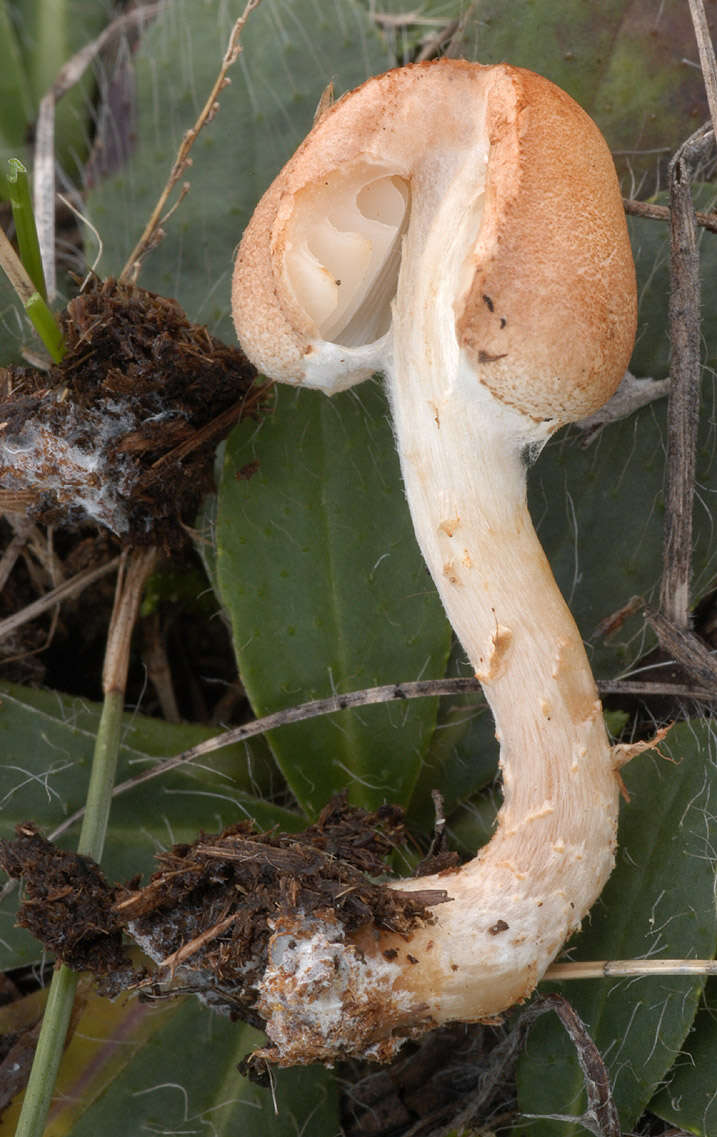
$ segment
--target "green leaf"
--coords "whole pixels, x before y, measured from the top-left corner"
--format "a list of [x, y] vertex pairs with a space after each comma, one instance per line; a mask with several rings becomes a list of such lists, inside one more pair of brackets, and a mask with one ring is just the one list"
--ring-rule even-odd
[[[22, 52], [26, 82], [33, 102], [32, 117], [37, 114], [41, 98], [47, 93], [61, 68], [73, 54], [95, 38], [110, 21], [114, 13], [113, 0], [9, 0], [9, 8]], [[57, 103], [55, 123], [55, 154], [70, 177], [79, 179], [91, 136], [93, 75], [89, 72]]]
[[710, 979], [707, 983], [703, 1002], [695, 1019], [693, 1028], [684, 1044], [666, 1084], [649, 1103], [649, 1110], [672, 1124], [700, 1137], [715, 1137], [717, 1133], [717, 1100], [715, 1071], [717, 1067], [717, 980]]
[[0, 183], [4, 183], [6, 159], [18, 153], [25, 146], [26, 132], [33, 116], [33, 103], [14, 24], [11, 18], [8, 0], [0, 0], [0, 111], [0, 168], [2, 172]]
[[604, 0], [598, 5], [576, 0], [515, 0], [507, 6], [502, 0], [482, 0], [462, 41], [466, 55], [486, 63], [508, 62], [543, 74], [574, 97], [596, 120], [616, 156], [619, 171], [630, 190], [645, 177], [651, 189], [659, 186], [658, 164], [708, 116], [700, 68], [685, 66], [685, 59], [696, 60], [697, 54], [689, 8], [679, 0], [667, 0], [656, 8], [652, 0]]
[[[643, 605], [605, 640], [595, 636], [600, 623], [637, 597], [651, 600], [660, 584], [664, 514], [663, 501], [666, 402], [663, 398], [624, 420], [609, 426], [586, 448], [575, 431], [562, 432], [546, 449], [529, 475], [531, 513], [554, 572], [585, 639], [593, 644], [591, 662], [598, 677], [610, 678], [628, 669], [645, 652]], [[717, 244], [709, 233], [700, 233], [701, 274], [703, 285], [703, 397], [698, 438], [692, 594], [695, 603], [713, 587], [717, 566], [712, 505], [717, 486], [712, 413], [716, 388], [717, 318], [714, 305], [709, 302], [717, 272]], [[639, 307], [638, 338], [631, 366], [636, 375], [663, 379], [668, 372], [669, 225], [633, 217], [629, 222], [638, 279]], [[698, 187], [695, 197], [698, 208], [709, 209], [714, 199], [713, 187]]]
[[[717, 938], [709, 806], [717, 787], [717, 770], [707, 759], [714, 741], [709, 723], [697, 722], [677, 725], [660, 748], [676, 765], [654, 754], [637, 757], [623, 772], [631, 800], [622, 810], [616, 869], [579, 936], [570, 943], [570, 958], [586, 960], [647, 958], [712, 958]], [[693, 1022], [703, 981], [678, 976], [630, 980], [592, 980], [556, 985], [581, 1015], [608, 1066], [623, 1128], [630, 1129], [671, 1067]], [[532, 1028], [525, 1054], [519, 1064], [519, 1105], [530, 1114], [580, 1114], [583, 1077], [562, 1026], [547, 1015]], [[532, 1121], [530, 1137], [577, 1137], [581, 1127], [556, 1121]]]
[[[180, 1000], [160, 1004], [142, 1004], [136, 997], [110, 1000], [97, 994], [91, 976], [83, 976], [78, 982], [71, 1035], [61, 1063], [48, 1137], [63, 1137], [72, 1133], [73, 1124], [104, 1091], [108, 1083], [130, 1062], [157, 1031], [164, 1028], [179, 1009]], [[0, 1033], [5, 1037], [18, 1037], [23, 1031], [31, 1029], [43, 1014], [47, 1003], [48, 988], [39, 988], [0, 1008]], [[0, 1122], [0, 1137], [12, 1137], [16, 1133], [23, 1095], [19, 1093], [3, 1112]], [[133, 962], [139, 967], [143, 961], [137, 952]]]
[[[210, 1133], [218, 1137], [293, 1137], [305, 1131], [331, 1137], [340, 1133], [337, 1086], [328, 1071], [319, 1068], [276, 1071], [274, 1091], [259, 1088], [238, 1074], [236, 1066], [253, 1049], [264, 1042], [261, 1034], [244, 1024], [231, 1023], [192, 998], [159, 1011], [160, 1025], [147, 1038], [128, 1031], [134, 1020], [147, 1020], [146, 1010], [131, 1003], [125, 1033], [115, 1041], [110, 1033], [107, 1043], [92, 1055], [67, 1053], [73, 1068], [61, 1074], [59, 1089], [70, 1097], [49, 1123], [46, 1137], [97, 1137], [127, 1137], [127, 1133]], [[111, 1045], [134, 1046], [132, 1057], [119, 1070], [113, 1065], [103, 1093], [87, 1098], [82, 1094], [100, 1062], [107, 1061]], [[141, 1021], [145, 1037], [148, 1033], [146, 1021]]]
[[[649, 603], [659, 587], [662, 562], [663, 526], [663, 496], [666, 400], [661, 400], [607, 428], [585, 449], [574, 431], [563, 432], [545, 451], [529, 475], [529, 496], [532, 515], [555, 576], [585, 639], [592, 642], [591, 662], [597, 678], [611, 678], [630, 668], [646, 650], [642, 598]], [[706, 372], [697, 454], [697, 493], [694, 506], [692, 595], [694, 603], [713, 587], [717, 566], [712, 504], [717, 487], [711, 407], [717, 386], [713, 373]], [[599, 624], [634, 599], [638, 598], [634, 614], [608, 636], [599, 634]]]
[[[360, 391], [331, 398], [314, 392], [279, 391], [275, 413], [260, 425], [241, 424], [227, 443], [217, 516], [217, 570], [221, 599], [231, 619], [239, 671], [257, 715], [321, 696], [400, 680], [443, 675], [451, 633], [416, 545], [404, 499], [385, 401], [378, 384], [366, 384]], [[306, 812], [315, 813], [335, 791], [347, 785], [354, 801], [372, 808], [385, 800], [408, 801], [435, 723], [436, 700], [416, 700], [348, 711], [290, 727], [272, 734], [272, 747], [288, 784]], [[258, 471], [248, 479], [236, 474], [258, 460]]]
[[21, 347], [30, 339], [31, 331], [29, 322], [26, 317], [20, 300], [4, 273], [0, 270], [0, 366], [16, 363], [21, 357]]
[[[302, 820], [295, 814], [271, 804], [269, 782], [256, 786], [243, 746], [233, 746], [215, 757], [187, 766], [121, 795], [113, 804], [102, 868], [114, 881], [153, 871], [153, 853], [175, 842], [194, 839], [200, 827], [213, 832], [243, 817], [251, 816], [260, 827], [302, 828]], [[11, 837], [16, 823], [31, 819], [49, 833], [76, 810], [83, 807], [100, 708], [82, 700], [3, 683], [0, 687], [0, 751], [4, 757], [0, 770], [0, 837]], [[172, 756], [216, 733], [202, 726], [172, 725], [134, 714], [127, 714], [117, 780], [123, 780], [145, 769], [160, 757]], [[16, 889], [0, 906], [0, 966], [14, 967], [38, 957], [39, 947], [26, 932], [14, 927], [17, 894]], [[72, 828], [59, 841], [64, 847], [75, 848], [78, 829]], [[253, 794], [254, 789], [265, 793], [267, 801]]]
[[[495, 724], [482, 691], [469, 695], [457, 695], [440, 698], [436, 729], [424, 759], [411, 801], [408, 817], [409, 824], [418, 832], [431, 833], [435, 819], [435, 807], [431, 795], [434, 788], [441, 792], [445, 816], [450, 819], [450, 838], [455, 843], [456, 807], [491, 784], [497, 775], [499, 748], [495, 735]], [[465, 651], [455, 639], [446, 673], [449, 677], [465, 677], [467, 673]], [[466, 848], [469, 855], [473, 855], [478, 843], [472, 835]]]
[[[630, 216], [628, 223], [639, 285], [639, 324], [637, 340], [631, 366], [635, 374], [659, 379], [669, 374], [670, 343], [669, 338], [669, 301], [670, 287], [669, 272], [670, 244], [668, 223]], [[701, 310], [702, 332], [702, 362], [708, 368], [717, 367], [717, 312], [711, 300], [717, 275], [717, 245], [713, 233], [698, 228], [701, 284], [704, 302]], [[697, 209], [709, 212], [714, 208], [716, 194], [714, 186], [699, 184], [694, 187], [693, 198]], [[652, 199], [656, 204], [669, 205], [669, 193], [660, 193]]]
[[[380, 11], [382, 17], [388, 16], [394, 19], [377, 19], [392, 56], [392, 63], [396, 66], [412, 62], [425, 44], [431, 41], [445, 29], [455, 30], [455, 22], [465, 14], [467, 6], [466, 0], [420, 0], [420, 3], [408, 4], [403, 0], [382, 0]], [[364, 4], [369, 8], [369, 0], [363, 0]]]
[[[213, 333], [231, 343], [235, 338], [228, 311], [233, 252], [261, 194], [310, 128], [321, 91], [334, 79], [338, 94], [390, 65], [389, 57], [376, 30], [357, 0], [326, 4], [318, 0], [265, 0], [249, 19], [242, 34], [243, 54], [230, 73], [231, 83], [220, 95], [220, 111], [199, 137], [192, 150], [192, 166], [186, 175], [192, 190], [168, 225], [166, 238], [147, 260], [140, 280], [144, 286], [177, 299], [192, 318], [208, 324]], [[98, 270], [103, 276], [119, 273], [165, 184], [183, 134], [193, 123], [215, 79], [233, 20], [244, 10], [242, 0], [203, 0], [176, 0], [146, 30], [134, 59], [137, 100], [137, 144], [126, 167], [89, 193], [88, 210], [104, 239], [104, 255]]]

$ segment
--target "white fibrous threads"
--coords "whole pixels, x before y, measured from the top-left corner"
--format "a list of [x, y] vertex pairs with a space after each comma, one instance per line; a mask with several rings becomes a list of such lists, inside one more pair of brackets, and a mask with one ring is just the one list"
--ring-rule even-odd
[[365, 957], [361, 950], [346, 940], [344, 928], [329, 912], [319, 917], [307, 917], [298, 912], [269, 921], [273, 932], [268, 945], [268, 963], [259, 987], [260, 995], [255, 1007], [265, 1022], [265, 1030], [273, 1046], [266, 1051], [267, 1056], [282, 1066], [320, 1061], [330, 1064], [349, 1054], [384, 1061], [390, 1060], [405, 1042], [406, 1032], [396, 1039], [387, 1030], [387, 1024], [404, 1016], [408, 1006], [408, 998], [393, 991], [401, 967], [381, 956]]
[[118, 403], [106, 403], [101, 410], [81, 411], [75, 410], [64, 416], [62, 434], [50, 422], [29, 418], [20, 432], [5, 440], [0, 434], [0, 471], [3, 487], [8, 490], [39, 489], [56, 497], [59, 503], [70, 503], [78, 520], [88, 519], [105, 525], [120, 536], [128, 530], [129, 521], [123, 499], [129, 488], [125, 481], [130, 477], [131, 461], [114, 455], [110, 469], [109, 456], [113, 443], [136, 426], [135, 416]]

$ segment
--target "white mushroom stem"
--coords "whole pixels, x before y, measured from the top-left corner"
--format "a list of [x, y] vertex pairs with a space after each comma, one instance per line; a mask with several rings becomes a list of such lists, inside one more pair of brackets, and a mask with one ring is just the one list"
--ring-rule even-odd
[[245, 350], [270, 376], [334, 393], [381, 368], [386, 376], [406, 492], [418, 541], [453, 627], [485, 689], [501, 744], [504, 802], [494, 837], [473, 861], [458, 870], [395, 884], [404, 890], [445, 889], [451, 900], [434, 908], [435, 920], [405, 938], [369, 927], [350, 940], [333, 914], [307, 920], [301, 912], [277, 920], [257, 1006], [274, 1046], [267, 1055], [287, 1065], [353, 1053], [388, 1058], [409, 1034], [446, 1021], [488, 1019], [527, 996], [601, 890], [613, 865], [619, 789], [599, 701], [580, 635], [555, 583], [526, 509], [525, 465], [558, 426], [583, 417], [607, 400], [625, 371], [635, 331], [635, 280], [620, 195], [609, 153], [595, 125], [562, 91], [528, 71], [445, 60], [376, 77], [327, 112], [264, 196], [243, 239], [234, 272], [234, 319]]
[[[455, 903], [436, 908], [437, 926], [427, 928], [401, 949], [420, 961], [404, 971], [411, 990], [421, 994], [435, 1020], [487, 1017], [526, 996], [599, 893], [612, 869], [618, 805], [618, 787], [597, 693], [579, 633], [554, 580], [527, 511], [522, 451], [531, 439], [519, 414], [499, 406], [488, 392], [472, 383], [474, 415], [457, 410], [452, 389], [467, 377], [461, 366], [421, 376], [423, 393], [431, 382], [431, 403], [417, 396], [415, 363], [404, 371], [397, 333], [397, 361], [390, 388], [403, 474], [417, 538], [451, 621], [483, 687], [495, 719], [501, 750], [504, 802], [495, 836], [477, 858], [454, 874], [402, 883], [402, 888], [446, 887]], [[440, 433], [440, 445], [425, 446], [425, 439]]]

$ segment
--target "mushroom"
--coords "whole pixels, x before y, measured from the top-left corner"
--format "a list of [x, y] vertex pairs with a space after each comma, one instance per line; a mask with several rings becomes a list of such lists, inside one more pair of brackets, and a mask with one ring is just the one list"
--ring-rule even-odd
[[251, 360], [269, 377], [333, 394], [380, 370], [385, 374], [407, 499], [419, 544], [449, 617], [490, 703], [500, 744], [504, 799], [494, 836], [472, 861], [453, 871], [397, 883], [402, 890], [446, 889], [449, 899], [408, 939], [370, 927], [349, 938], [333, 918], [304, 920], [301, 912], [276, 919], [258, 1005], [273, 1046], [265, 1053], [282, 1064], [333, 1059], [347, 1052], [388, 1059], [406, 1037], [443, 1022], [485, 1020], [526, 998], [599, 894], [614, 864], [619, 787], [596, 688], [578, 630], [553, 578], [527, 511], [525, 470], [557, 428], [594, 412], [615, 390], [628, 364], [637, 320], [634, 269], [615, 170], [605, 141], [585, 111], [548, 80], [523, 69], [446, 60], [404, 67], [370, 79], [326, 111], [260, 201], [237, 252], [232, 305], [238, 337]]

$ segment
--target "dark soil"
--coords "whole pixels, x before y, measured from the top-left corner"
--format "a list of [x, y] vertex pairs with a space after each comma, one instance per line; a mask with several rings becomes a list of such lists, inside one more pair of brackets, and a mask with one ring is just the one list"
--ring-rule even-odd
[[446, 900], [446, 892], [400, 892], [371, 879], [387, 871], [387, 859], [404, 838], [403, 811], [387, 805], [372, 813], [348, 805], [343, 794], [326, 805], [317, 822], [298, 834], [257, 833], [250, 821], [240, 822], [215, 835], [201, 835], [192, 845], [178, 845], [157, 857], [159, 867], [146, 887], [109, 885], [93, 860], [55, 848], [30, 822], [19, 827], [15, 840], [0, 842], [0, 865], [10, 877], [24, 880], [25, 897], [17, 921], [69, 967], [105, 977], [103, 988], [112, 994], [137, 981], [122, 950], [122, 930], [127, 931], [160, 965], [148, 982], [168, 990], [175, 983], [204, 995], [215, 1007], [258, 1024], [253, 1010], [257, 984], [264, 972], [271, 917], [302, 910], [306, 917], [330, 911], [348, 933], [370, 925], [407, 935], [418, 923], [431, 922], [431, 907]]
[[193, 523], [202, 496], [212, 486], [212, 464], [216, 446], [240, 417], [260, 414], [266, 388], [255, 385], [256, 372], [238, 347], [229, 347], [212, 337], [205, 327], [191, 323], [176, 302], [130, 284], [93, 278], [61, 315], [67, 350], [62, 362], [45, 372], [15, 366], [0, 373], [0, 506], [48, 524], [77, 524], [87, 518], [101, 523], [128, 543], [176, 548], [186, 541], [185, 525]]

